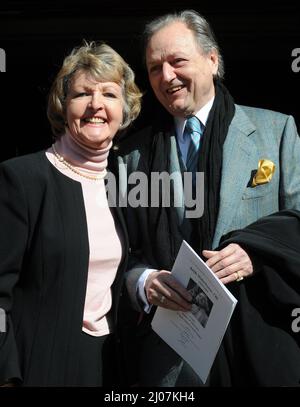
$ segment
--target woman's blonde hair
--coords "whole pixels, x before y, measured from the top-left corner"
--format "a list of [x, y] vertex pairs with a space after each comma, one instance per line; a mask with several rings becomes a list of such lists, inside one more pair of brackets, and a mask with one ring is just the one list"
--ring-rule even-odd
[[134, 81], [135, 77], [131, 68], [117, 52], [105, 43], [98, 44], [95, 42], [89, 42], [84, 41], [84, 45], [73, 49], [69, 55], [64, 59], [63, 64], [54, 81], [51, 87], [48, 99], [47, 115], [51, 125], [53, 133], [57, 137], [61, 136], [65, 132], [66, 112], [66, 98], [68, 93], [70, 82], [75, 73], [80, 70], [88, 73], [96, 80], [113, 82], [117, 83], [121, 86], [124, 100], [123, 113], [123, 122], [120, 129], [126, 128], [139, 114], [141, 107], [141, 100], [142, 94]]

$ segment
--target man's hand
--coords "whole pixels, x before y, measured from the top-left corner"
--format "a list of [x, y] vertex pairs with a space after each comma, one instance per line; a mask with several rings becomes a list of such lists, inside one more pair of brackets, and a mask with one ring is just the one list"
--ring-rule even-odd
[[190, 311], [192, 298], [191, 294], [174, 278], [169, 271], [163, 270], [152, 272], [147, 278], [145, 284], [145, 291], [148, 302], [155, 305], [169, 309], [179, 311]]
[[250, 276], [253, 272], [253, 266], [251, 260], [246, 252], [237, 244], [232, 243], [219, 251], [215, 251], [203, 250], [202, 255], [208, 259], [206, 263], [221, 281], [225, 284]]

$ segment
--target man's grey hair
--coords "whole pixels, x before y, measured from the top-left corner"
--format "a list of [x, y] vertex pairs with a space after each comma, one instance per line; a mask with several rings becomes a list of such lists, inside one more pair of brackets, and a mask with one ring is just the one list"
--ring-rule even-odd
[[152, 36], [158, 31], [168, 25], [177, 21], [182, 22], [193, 32], [196, 40], [205, 55], [214, 49], [218, 55], [218, 70], [215, 77], [222, 80], [224, 76], [224, 65], [223, 58], [211, 27], [207, 20], [197, 12], [193, 10], [186, 10], [178, 12], [170, 13], [156, 18], [147, 24], [145, 27], [143, 35], [144, 53], [145, 56], [147, 46]]

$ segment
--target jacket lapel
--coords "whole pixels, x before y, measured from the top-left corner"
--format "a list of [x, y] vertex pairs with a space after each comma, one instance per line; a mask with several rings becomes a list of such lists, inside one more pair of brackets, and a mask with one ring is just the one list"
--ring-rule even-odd
[[223, 149], [223, 161], [220, 192], [220, 205], [216, 228], [213, 243], [213, 247], [217, 247], [223, 234], [228, 232], [228, 229], [234, 217], [241, 200], [246, 187], [249, 181], [250, 174], [253, 167], [253, 154], [257, 149], [255, 142], [255, 133], [256, 129], [254, 125], [240, 107], [236, 105], [236, 111], [233, 119], [230, 125]]

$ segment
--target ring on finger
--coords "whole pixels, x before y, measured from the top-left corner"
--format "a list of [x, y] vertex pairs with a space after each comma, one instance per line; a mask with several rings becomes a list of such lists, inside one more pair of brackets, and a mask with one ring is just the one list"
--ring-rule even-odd
[[163, 305], [166, 301], [166, 298], [163, 294], [160, 299], [160, 301]]
[[239, 271], [235, 272], [236, 277], [236, 281], [238, 282], [243, 280], [244, 278], [244, 277], [240, 275]]

